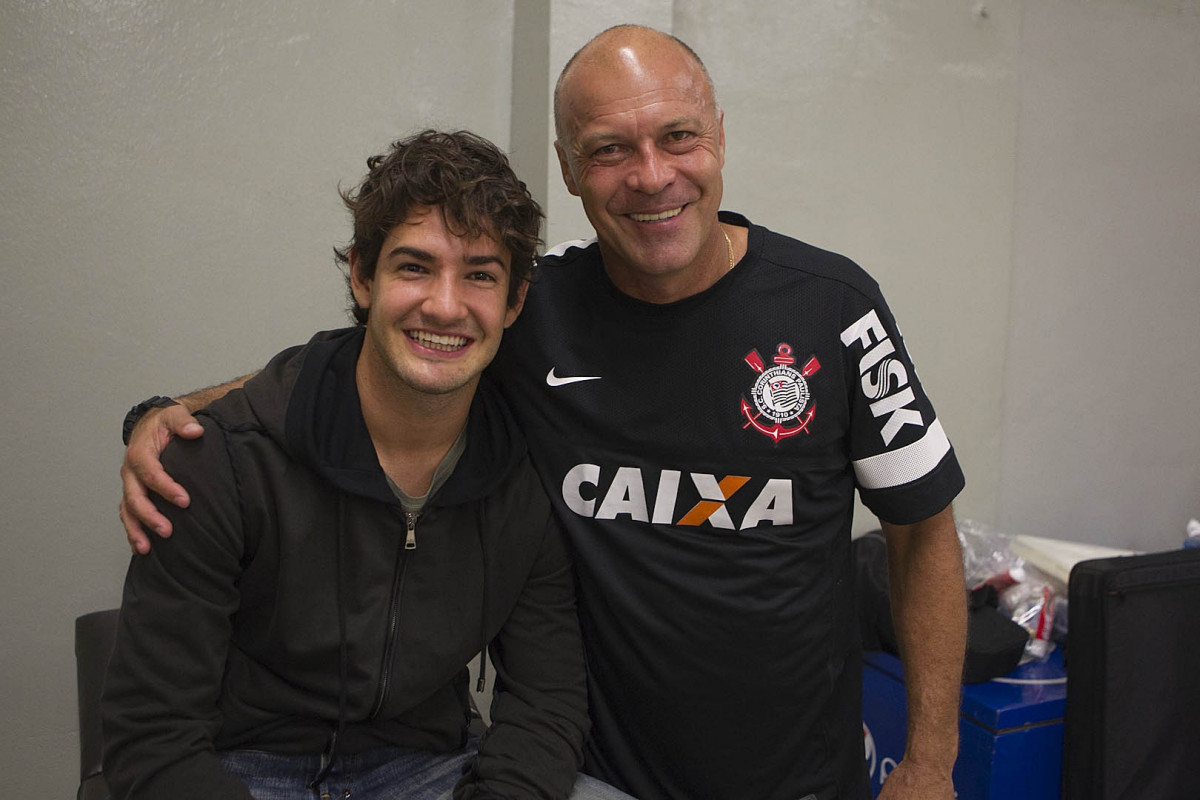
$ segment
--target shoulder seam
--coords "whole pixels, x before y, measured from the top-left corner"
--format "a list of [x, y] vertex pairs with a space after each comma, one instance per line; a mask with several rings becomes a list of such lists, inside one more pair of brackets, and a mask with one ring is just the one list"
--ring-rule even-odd
[[[811, 256], [798, 263], [780, 259], [763, 252], [760, 257], [765, 262], [785, 270], [802, 272], [816, 278], [838, 283], [867, 298], [873, 298], [881, 295], [881, 289], [876, 279], [854, 260], [847, 256], [812, 245], [797, 239], [791, 239], [797, 245], [809, 254], [818, 254], [825, 257], [831, 263], [850, 271], [851, 275], [839, 275], [828, 269], [813, 269]], [[777, 237], [789, 239], [779, 234], [773, 234]]]

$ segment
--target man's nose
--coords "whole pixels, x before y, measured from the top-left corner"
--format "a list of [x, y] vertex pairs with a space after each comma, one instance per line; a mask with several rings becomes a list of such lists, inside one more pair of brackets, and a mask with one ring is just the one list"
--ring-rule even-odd
[[442, 274], [433, 282], [422, 306], [424, 313], [432, 318], [440, 320], [452, 320], [462, 318], [464, 306], [461, 284], [457, 276], [449, 274]]
[[629, 188], [645, 194], [657, 194], [670, 186], [674, 179], [675, 171], [668, 154], [663, 153], [656, 147], [652, 145], [647, 145], [640, 150], [629, 176]]

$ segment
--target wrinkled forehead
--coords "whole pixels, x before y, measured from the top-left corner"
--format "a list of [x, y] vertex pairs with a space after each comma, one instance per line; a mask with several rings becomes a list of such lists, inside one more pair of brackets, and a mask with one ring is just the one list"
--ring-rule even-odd
[[571, 66], [562, 83], [559, 113], [563, 115], [564, 132], [573, 134], [581, 124], [593, 119], [630, 110], [671, 107], [671, 114], [703, 118], [714, 115], [716, 111], [711, 85], [698, 65], [680, 51], [664, 48], [649, 52], [641, 51], [629, 45], [587, 54]]

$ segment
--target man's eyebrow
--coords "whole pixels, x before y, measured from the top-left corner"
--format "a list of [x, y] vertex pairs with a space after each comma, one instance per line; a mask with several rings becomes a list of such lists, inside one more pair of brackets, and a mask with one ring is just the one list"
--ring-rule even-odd
[[687, 127], [696, 127], [700, 125], [700, 119], [695, 116], [688, 115], [675, 118], [664, 123], [660, 126], [660, 130], [664, 131]]
[[483, 266], [492, 264], [507, 268], [504, 259], [498, 254], [481, 254], [467, 257], [465, 264], [476, 266]]
[[417, 260], [424, 261], [434, 261], [434, 255], [427, 251], [407, 245], [398, 245], [387, 252], [385, 257], [390, 258], [406, 255]]

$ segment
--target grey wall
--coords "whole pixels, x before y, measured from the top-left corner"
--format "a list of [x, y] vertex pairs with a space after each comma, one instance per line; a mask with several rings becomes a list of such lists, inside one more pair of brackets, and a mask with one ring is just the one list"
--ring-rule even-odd
[[799, 4], [689, 0], [592, 4], [580, 0], [410, 3], [220, 2], [184, 6], [133, 0], [22, 1], [0, 6], [1, 260], [7, 287], [0, 301], [3, 525], [10, 555], [0, 567], [4, 649], [0, 657], [0, 717], [8, 721], [0, 760], [12, 794], [69, 797], [77, 780], [72, 618], [116, 603], [127, 554], [116, 516], [119, 420], [131, 403], [149, 394], [190, 389], [257, 367], [276, 349], [343, 322], [343, 288], [329, 251], [347, 232], [335, 185], [360, 177], [364, 158], [391, 138], [427, 125], [471, 128], [512, 149], [515, 162], [550, 210], [550, 241], [588, 235], [584, 216], [562, 186], [550, 148], [549, 97], [556, 71], [577, 46], [606, 25], [633, 20], [673, 30], [700, 51], [717, 80], [728, 136], [725, 207], [860, 261], [881, 281], [969, 476], [959, 512], [1018, 532], [1153, 549], [1175, 546], [1188, 516], [1200, 515], [1200, 425], [1196, 425], [1200, 227], [1200, 4], [1194, 0], [995, 0], [851, 0]]
[[1026, 3], [1023, 33], [1011, 307], [1005, 350], [1005, 400], [995, 521], [1014, 530], [1143, 548], [1177, 545], [1188, 516], [1200, 518], [1200, 371], [1195, 367], [1200, 353], [1200, 2], [1107, 2]]

